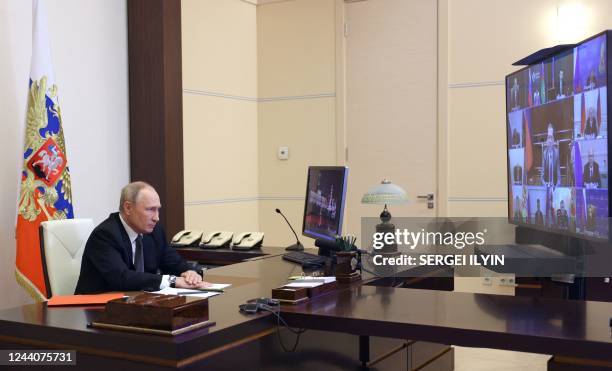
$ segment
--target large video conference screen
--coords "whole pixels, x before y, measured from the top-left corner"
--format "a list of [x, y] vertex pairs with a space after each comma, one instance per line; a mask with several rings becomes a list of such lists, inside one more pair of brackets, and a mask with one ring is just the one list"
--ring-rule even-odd
[[604, 33], [564, 52], [506, 76], [507, 133], [508, 137], [509, 217], [512, 223], [533, 226], [544, 229], [600, 238], [608, 238], [609, 195], [607, 89], [606, 33]]

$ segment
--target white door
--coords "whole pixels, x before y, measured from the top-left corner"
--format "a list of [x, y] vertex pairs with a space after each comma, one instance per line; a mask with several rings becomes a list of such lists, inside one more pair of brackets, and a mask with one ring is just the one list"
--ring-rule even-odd
[[393, 216], [436, 216], [436, 208], [429, 209], [426, 200], [417, 199], [417, 195], [436, 194], [437, 187], [437, 1], [427, 0], [365, 0], [345, 3], [346, 34], [345, 38], [346, 108], [346, 139], [349, 176], [344, 232], [359, 235], [361, 216], [377, 217], [384, 207], [376, 205], [361, 205], [360, 200], [367, 189], [386, 178], [405, 189], [411, 201], [408, 205], [393, 205], [388, 208]]

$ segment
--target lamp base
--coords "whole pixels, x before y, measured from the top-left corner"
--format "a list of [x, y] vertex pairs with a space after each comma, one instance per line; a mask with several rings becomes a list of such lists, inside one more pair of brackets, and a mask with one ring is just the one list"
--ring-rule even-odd
[[[384, 221], [376, 225], [376, 232], [384, 234], [390, 233], [395, 234], [395, 230], [396, 228], [394, 224], [388, 221]], [[394, 242], [390, 244], [386, 243], [377, 251], [383, 253], [397, 252], [397, 244], [394, 240]]]

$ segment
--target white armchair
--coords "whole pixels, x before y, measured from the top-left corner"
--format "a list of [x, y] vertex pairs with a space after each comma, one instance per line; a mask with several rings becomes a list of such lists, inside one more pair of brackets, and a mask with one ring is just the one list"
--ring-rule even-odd
[[86, 242], [94, 226], [92, 219], [68, 219], [62, 220], [45, 221], [41, 223], [40, 232], [41, 253], [44, 269], [45, 279], [48, 289], [48, 297], [55, 295], [73, 295], [79, 277], [82, 257]]

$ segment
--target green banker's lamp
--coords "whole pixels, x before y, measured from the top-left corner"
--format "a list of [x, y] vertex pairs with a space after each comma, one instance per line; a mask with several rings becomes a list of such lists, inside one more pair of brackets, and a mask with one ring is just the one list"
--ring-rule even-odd
[[[395, 234], [395, 226], [390, 222], [391, 218], [391, 214], [388, 210], [387, 205], [396, 204], [403, 204], [408, 203], [408, 198], [405, 190], [386, 179], [379, 184], [369, 189], [363, 196], [361, 202], [363, 204], [371, 204], [384, 205], [384, 208], [380, 216], [381, 223], [376, 225], [376, 232], [385, 233], [390, 232]], [[395, 243], [391, 245], [387, 245], [382, 249], [387, 250], [397, 250], [397, 246]]]

